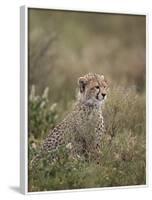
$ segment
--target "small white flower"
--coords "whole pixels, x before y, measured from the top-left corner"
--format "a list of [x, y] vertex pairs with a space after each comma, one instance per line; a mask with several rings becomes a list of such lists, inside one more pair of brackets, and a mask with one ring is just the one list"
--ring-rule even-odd
[[49, 97], [48, 96], [49, 88], [47, 86], [45, 89], [42, 97], [45, 98]]
[[43, 101], [40, 106], [40, 108], [43, 108], [45, 106], [45, 102]]
[[66, 146], [67, 149], [72, 149], [72, 144], [70, 143], [69, 142]]
[[54, 111], [55, 107], [56, 109], [57, 104], [55, 103], [53, 103], [50, 108], [51, 111]]
[[31, 101], [34, 100], [35, 96], [35, 86], [33, 85], [32, 84], [31, 91], [29, 98]]

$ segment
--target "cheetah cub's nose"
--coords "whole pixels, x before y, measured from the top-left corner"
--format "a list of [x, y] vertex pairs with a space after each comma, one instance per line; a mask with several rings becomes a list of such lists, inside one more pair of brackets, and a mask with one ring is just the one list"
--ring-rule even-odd
[[105, 98], [106, 94], [102, 93], [103, 98]]

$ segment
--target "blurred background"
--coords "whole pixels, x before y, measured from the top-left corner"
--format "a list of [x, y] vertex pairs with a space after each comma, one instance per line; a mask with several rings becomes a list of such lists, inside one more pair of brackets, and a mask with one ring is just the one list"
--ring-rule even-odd
[[98, 13], [63, 11], [39, 9], [29, 9], [29, 89], [31, 89], [31, 85], [35, 85], [37, 93], [42, 93], [45, 88], [49, 86], [49, 99], [51, 103], [56, 102], [62, 104], [66, 110], [67, 103], [75, 98], [75, 90], [77, 86], [77, 78], [89, 72], [104, 74], [107, 79], [110, 80], [111, 87], [120, 85], [126, 87], [134, 86], [139, 93], [145, 93], [146, 51], [145, 47], [146, 41], [146, 16], [131, 15], [113, 14]]

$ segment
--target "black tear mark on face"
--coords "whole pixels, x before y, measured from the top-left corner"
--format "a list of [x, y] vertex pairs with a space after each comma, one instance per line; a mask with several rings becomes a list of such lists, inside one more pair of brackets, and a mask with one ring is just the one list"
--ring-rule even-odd
[[83, 83], [81, 92], [84, 92], [85, 90], [85, 85]]

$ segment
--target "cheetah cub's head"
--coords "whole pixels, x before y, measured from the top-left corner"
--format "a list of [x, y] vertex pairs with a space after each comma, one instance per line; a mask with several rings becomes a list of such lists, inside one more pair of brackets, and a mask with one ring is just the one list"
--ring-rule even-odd
[[85, 104], [86, 105], [92, 106], [96, 106], [100, 107], [106, 98], [108, 89], [108, 84], [106, 80], [105, 80], [103, 75], [88, 73], [90, 74], [84, 75], [86, 76], [81, 77], [78, 79], [79, 91], [79, 100], [80, 102]]

